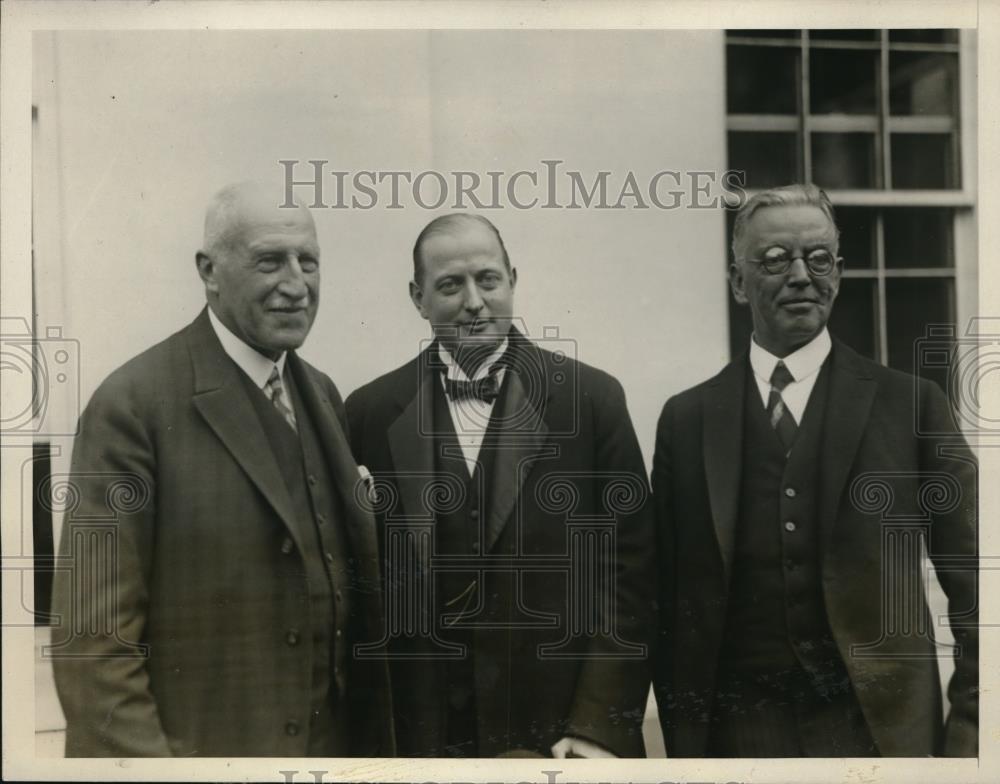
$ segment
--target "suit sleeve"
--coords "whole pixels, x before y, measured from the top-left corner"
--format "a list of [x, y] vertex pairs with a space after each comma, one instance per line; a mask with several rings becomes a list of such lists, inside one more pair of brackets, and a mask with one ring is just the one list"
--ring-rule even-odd
[[[950, 708], [946, 721], [944, 743], [941, 753], [945, 756], [978, 756], [979, 660], [977, 565], [977, 463], [963, 437], [955, 429], [948, 400], [936, 384], [922, 380], [920, 414], [924, 433], [947, 434], [923, 438], [921, 442], [921, 466], [933, 483], [935, 472], [953, 476], [960, 493], [954, 508], [943, 494], [945, 511], [934, 516], [931, 528], [930, 554], [939, 581], [947, 597], [949, 622], [956, 643], [955, 668], [947, 689]], [[933, 502], [929, 491], [926, 496]]]
[[95, 394], [82, 417], [73, 452], [68, 507], [61, 534], [60, 556], [71, 568], [58, 570], [54, 581], [53, 606], [58, 622], [53, 631], [53, 665], [57, 689], [67, 722], [66, 751], [67, 757], [132, 756], [171, 756], [170, 749], [150, 687], [145, 651], [141, 647], [147, 615], [155, 516], [154, 454], [150, 435], [136, 410], [132, 385], [119, 374], [108, 379]]
[[[612, 476], [598, 487], [616, 513], [616, 544], [611, 572], [615, 578], [615, 601], [611, 606], [612, 618], [600, 618], [603, 629], [613, 629], [613, 634], [598, 633], [590, 644], [589, 657], [582, 666], [566, 733], [588, 739], [623, 757], [644, 756], [642, 726], [650, 683], [647, 658], [654, 617], [653, 532], [646, 468], [626, 405], [624, 391], [616, 380], [610, 379], [602, 399], [592, 401], [596, 446], [595, 468], [598, 473]], [[621, 488], [629, 485], [635, 496], [616, 495], [612, 483]]]

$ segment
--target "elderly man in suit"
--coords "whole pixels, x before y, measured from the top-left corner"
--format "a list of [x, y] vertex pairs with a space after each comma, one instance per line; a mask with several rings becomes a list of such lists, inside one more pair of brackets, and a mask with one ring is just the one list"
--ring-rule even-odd
[[[713, 378], [666, 401], [658, 426], [652, 478], [660, 542], [661, 616], [655, 687], [668, 755], [739, 757], [976, 755], [978, 725], [978, 640], [976, 630], [976, 465], [967, 445], [955, 429], [947, 400], [935, 384], [872, 363], [829, 336], [826, 326], [843, 272], [832, 205], [816, 186], [794, 185], [758, 193], [744, 204], [735, 221], [730, 281], [734, 298], [751, 309], [754, 330], [751, 347]], [[956, 666], [948, 691], [950, 711], [944, 722], [937, 663], [941, 648], [932, 638], [919, 555], [922, 539], [949, 602]]]
[[412, 585], [427, 600], [396, 616], [421, 621], [395, 630], [388, 640], [399, 751], [404, 756], [643, 756], [641, 728], [648, 686], [645, 643], [652, 629], [652, 522], [643, 463], [620, 384], [612, 377], [556, 351], [544, 350], [511, 325], [517, 276], [497, 229], [482, 216], [450, 213], [429, 223], [416, 240], [410, 296], [420, 315], [430, 322], [435, 338], [414, 360], [360, 388], [346, 399], [355, 458], [373, 472], [375, 495], [397, 501], [392, 509], [376, 503], [390, 593]]
[[[257, 184], [243, 183], [220, 190], [208, 208], [203, 249], [195, 257], [209, 304], [190, 325], [126, 363], [102, 382], [82, 416], [71, 465], [76, 502], [63, 525], [62, 554], [74, 564], [56, 579], [54, 606], [63, 623], [54, 631], [52, 651], [57, 688], [67, 719], [66, 756], [387, 756], [394, 753], [387, 671], [384, 662], [352, 662], [352, 643], [378, 637], [382, 624], [374, 520], [354, 499], [358, 473], [347, 443], [343, 405], [333, 381], [295, 355], [310, 330], [318, 307], [320, 255], [313, 220], [305, 208], [278, 209], [278, 198]], [[102, 538], [89, 535], [88, 521], [114, 515], [110, 555]]]

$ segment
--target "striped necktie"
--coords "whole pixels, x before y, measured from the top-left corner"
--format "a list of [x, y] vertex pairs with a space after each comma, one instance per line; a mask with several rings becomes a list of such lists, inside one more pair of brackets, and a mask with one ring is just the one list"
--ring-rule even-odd
[[794, 379], [788, 369], [783, 362], [779, 360], [770, 379], [771, 390], [768, 398], [767, 411], [771, 425], [788, 453], [794, 441], [797, 430], [797, 425], [792, 415], [788, 410], [781, 393]]
[[265, 393], [278, 411], [293, 430], [297, 431], [297, 426], [294, 414], [286, 398], [286, 395], [277, 365], [272, 370], [271, 374], [264, 388]]

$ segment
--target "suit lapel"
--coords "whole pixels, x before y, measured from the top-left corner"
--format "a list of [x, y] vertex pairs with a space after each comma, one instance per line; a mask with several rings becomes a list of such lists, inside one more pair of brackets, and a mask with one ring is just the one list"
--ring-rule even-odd
[[[499, 438], [495, 453], [492, 477], [487, 496], [490, 500], [485, 532], [485, 553], [491, 552], [511, 515], [527, 476], [548, 440], [549, 429], [543, 417], [543, 411], [552, 387], [549, 370], [540, 352], [517, 333], [511, 332], [511, 349], [514, 354], [506, 373], [504, 394], [497, 403], [502, 405], [499, 413], [494, 412]], [[525, 364], [519, 359], [518, 352], [534, 350], [539, 354], [537, 361], [530, 365], [533, 369], [544, 368], [546, 382], [540, 389], [533, 389], [526, 382]]]
[[195, 387], [193, 403], [205, 420], [292, 533], [299, 548], [306, 544], [296, 526], [292, 502], [275, 457], [255, 410], [238, 375], [241, 371], [223, 349], [211, 325], [206, 307], [193, 324], [188, 336], [188, 345], [193, 367]]
[[866, 427], [877, 388], [877, 384], [857, 354], [839, 342], [835, 340], [830, 359], [832, 363], [825, 421], [821, 462], [820, 521], [824, 553], [836, 519], [847, 478]]
[[[551, 371], [538, 350], [518, 332], [512, 329], [503, 391], [493, 416], [499, 436], [488, 448], [495, 448], [495, 455], [487, 495], [490, 500], [484, 534], [484, 553], [490, 552], [509, 520], [532, 464], [530, 459], [542, 451], [548, 439], [549, 428], [542, 415], [552, 389]], [[389, 427], [387, 435], [403, 512], [411, 522], [427, 522], [433, 515], [425, 500], [427, 483], [435, 474], [432, 395], [436, 372], [431, 365], [438, 344], [434, 343], [414, 361], [415, 386], [405, 385], [397, 401], [402, 413]], [[524, 352], [536, 351], [538, 355], [526, 360]], [[405, 387], [418, 390], [412, 397], [408, 396]], [[539, 369], [544, 369], [544, 380], [538, 377]]]
[[722, 371], [705, 389], [703, 413], [703, 447], [707, 485], [715, 532], [723, 562], [727, 584], [732, 568], [740, 488], [745, 399], [747, 392], [748, 355], [745, 353]]
[[376, 554], [376, 545], [372, 534], [375, 529], [373, 515], [359, 504], [357, 494], [360, 477], [357, 465], [348, 447], [347, 437], [334, 411], [332, 402], [324, 390], [320, 388], [297, 355], [290, 351], [288, 358], [288, 365], [293, 373], [300, 397], [306, 407], [329, 466], [334, 484], [343, 502], [343, 506], [349, 518], [345, 526], [353, 554], [367, 564]]

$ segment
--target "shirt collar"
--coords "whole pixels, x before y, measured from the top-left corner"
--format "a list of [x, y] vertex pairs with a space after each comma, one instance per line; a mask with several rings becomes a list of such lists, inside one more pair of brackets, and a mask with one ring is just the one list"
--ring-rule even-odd
[[[826, 327], [811, 341], [787, 356], [780, 359], [789, 370], [795, 382], [799, 382], [818, 372], [831, 350], [832, 342]], [[750, 349], [750, 362], [755, 375], [768, 383], [779, 359], [762, 347], [752, 337]]]
[[211, 324], [226, 354], [247, 374], [257, 387], [263, 389], [269, 378], [273, 368], [277, 366], [279, 373], [282, 377], [288, 352], [283, 351], [277, 361], [273, 361], [250, 346], [228, 329], [215, 314], [213, 310], [209, 305], [208, 311]]
[[477, 380], [488, 375], [492, 366], [501, 358], [506, 351], [509, 343], [508, 338], [505, 337], [497, 347], [479, 366], [470, 380], [462, 368], [455, 360], [442, 343], [438, 342], [438, 355], [446, 370], [447, 378], [459, 381], [466, 381]]

